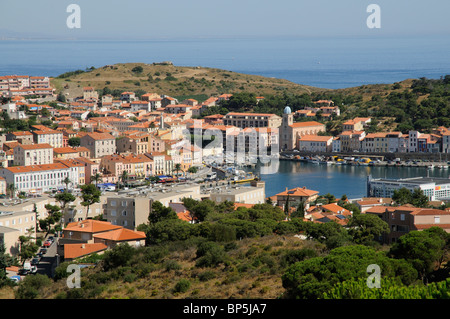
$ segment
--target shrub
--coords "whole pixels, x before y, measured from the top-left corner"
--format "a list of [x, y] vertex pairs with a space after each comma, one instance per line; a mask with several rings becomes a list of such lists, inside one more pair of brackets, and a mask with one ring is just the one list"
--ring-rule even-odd
[[183, 293], [187, 291], [189, 289], [191, 284], [189, 280], [185, 279], [180, 279], [180, 281], [178, 281], [174, 288], [174, 292]]
[[199, 280], [203, 282], [208, 281], [212, 279], [216, 278], [216, 274], [212, 271], [206, 271], [204, 272], [199, 274], [198, 276]]
[[52, 283], [52, 280], [45, 275], [37, 274], [32, 276], [28, 276], [21, 282], [17, 291], [15, 295], [17, 299], [36, 299], [39, 295], [40, 289], [44, 288], [48, 286]]
[[166, 260], [163, 265], [166, 271], [176, 270], [180, 270], [182, 268], [180, 264], [173, 260]]
[[104, 254], [103, 265], [104, 270], [107, 271], [120, 266], [125, 266], [129, 264], [132, 258], [135, 253], [136, 249], [127, 244], [121, 244], [108, 251]]

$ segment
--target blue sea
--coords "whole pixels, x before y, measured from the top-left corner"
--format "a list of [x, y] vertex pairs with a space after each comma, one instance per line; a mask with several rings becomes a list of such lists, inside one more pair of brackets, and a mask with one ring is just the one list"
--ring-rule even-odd
[[436, 78], [450, 74], [450, 38], [445, 36], [429, 36], [425, 37], [382, 37], [328, 38], [271, 38], [175, 39], [135, 41], [77, 40], [0, 40], [0, 75], [8, 75], [12, 74], [56, 76], [64, 72], [118, 63], [135, 62], [151, 63], [171, 60], [177, 66], [198, 66], [218, 68], [238, 72], [285, 79], [301, 84], [324, 88], [336, 89], [376, 83], [392, 83], [406, 79], [423, 77]]

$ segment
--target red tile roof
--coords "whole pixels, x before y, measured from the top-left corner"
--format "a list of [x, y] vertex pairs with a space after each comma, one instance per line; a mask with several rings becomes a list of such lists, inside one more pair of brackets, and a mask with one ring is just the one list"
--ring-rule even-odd
[[106, 244], [100, 243], [96, 243], [88, 244], [82, 243], [78, 243], [76, 244], [65, 244], [64, 247], [64, 258], [69, 259], [71, 259], [81, 257], [90, 254], [106, 250], [107, 248]]

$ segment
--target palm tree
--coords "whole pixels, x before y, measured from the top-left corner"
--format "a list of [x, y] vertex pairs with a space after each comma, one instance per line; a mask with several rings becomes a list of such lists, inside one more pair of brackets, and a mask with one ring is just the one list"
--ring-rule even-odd
[[17, 188], [14, 183], [10, 184], [9, 184], [7, 188], [10, 193], [11, 197], [12, 198], [10, 199], [15, 198], [15, 193], [16, 195]]
[[182, 169], [181, 164], [177, 163], [178, 164], [175, 164], [173, 171], [177, 172], [176, 173], [176, 177], [178, 182], [178, 172], [181, 171], [182, 171]]
[[123, 170], [120, 178], [122, 181], [123, 186], [125, 189], [125, 182], [128, 178], [128, 172], [125, 170]]
[[68, 176], [66, 176], [62, 181], [66, 186], [66, 193], [68, 190], [68, 186], [71, 182], [72, 184], [72, 182]]
[[93, 177], [92, 175], [92, 179], [95, 183], [96, 187], [97, 187], [99, 181], [101, 181], [101, 174], [97, 172]]

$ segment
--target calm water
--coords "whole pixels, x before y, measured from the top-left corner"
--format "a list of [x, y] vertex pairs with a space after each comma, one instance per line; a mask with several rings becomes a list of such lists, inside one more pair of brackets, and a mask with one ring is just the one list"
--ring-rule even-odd
[[[443, 177], [448, 178], [450, 174], [450, 169], [435, 169], [427, 171], [427, 168], [409, 167], [380, 167], [364, 166], [336, 165], [330, 166], [294, 161], [279, 161], [278, 173], [270, 174], [260, 175], [261, 179], [266, 182], [266, 196], [272, 196], [288, 188], [301, 187], [305, 186], [306, 188], [318, 191], [323, 195], [329, 192], [339, 199], [344, 193], [350, 198], [358, 198], [366, 196], [366, 179], [369, 174], [374, 178], [400, 178], [417, 177], [421, 176], [426, 177], [428, 172], [430, 177]], [[254, 171], [258, 173], [260, 171], [257, 167]]]
[[219, 68], [232, 71], [286, 79], [297, 83], [326, 88], [341, 88], [373, 83], [391, 83], [409, 78], [437, 78], [450, 73], [450, 60], [447, 55], [450, 50], [450, 37], [438, 36], [422, 38], [309, 38], [209, 39], [134, 41], [64, 41], [36, 40], [16, 41], [10, 40], [0, 41], [0, 75], [19, 74], [56, 76], [64, 72], [91, 67], [99, 67], [109, 64], [132, 62], [148, 63], [170, 61], [179, 66], [201, 66]]

